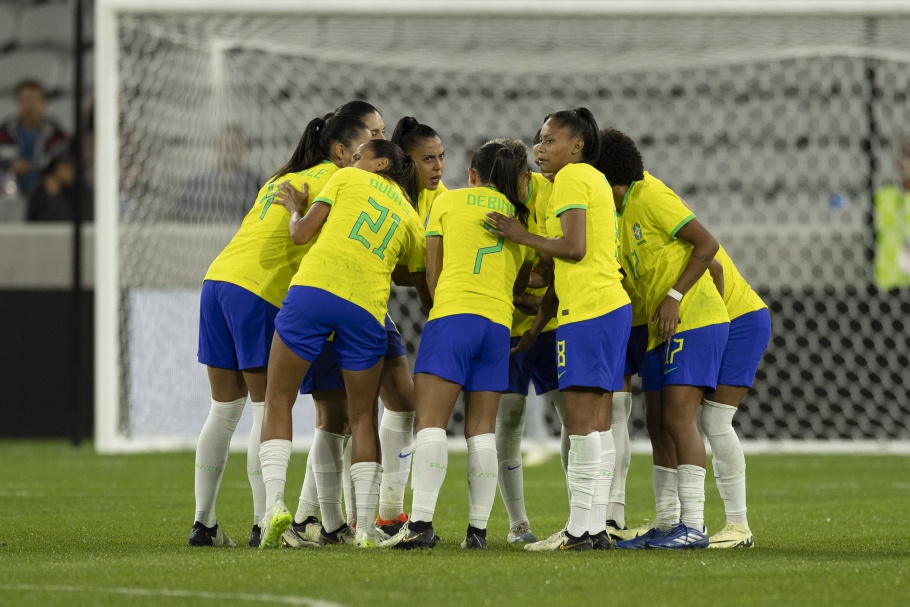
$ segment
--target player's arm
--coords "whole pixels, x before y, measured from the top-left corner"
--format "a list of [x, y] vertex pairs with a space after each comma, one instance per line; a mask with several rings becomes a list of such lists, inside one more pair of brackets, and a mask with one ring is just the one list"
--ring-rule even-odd
[[427, 249], [427, 262], [426, 281], [430, 303], [435, 300], [435, 293], [439, 278], [442, 271], [443, 259], [443, 240], [442, 236], [436, 235], [429, 235], [426, 237]]
[[527, 289], [533, 265], [529, 262], [521, 265], [513, 286], [513, 299], [523, 293]]
[[391, 276], [392, 281], [396, 286], [403, 287], [411, 287], [415, 286], [412, 280], [411, 274], [406, 264], [397, 264], [393, 270]]
[[528, 287], [534, 289], [547, 287], [553, 283], [553, 270], [554, 266], [552, 257], [545, 254], [539, 254], [538, 263], [534, 268], [530, 277]]
[[709, 268], [710, 264], [719, 248], [718, 242], [697, 219], [693, 218], [676, 232], [676, 237], [693, 246], [690, 256], [682, 273], [656, 310], [651, 322], [657, 324], [658, 334], [662, 340], [667, 340], [674, 334], [679, 321], [679, 312], [681, 299], [695, 283]]
[[540, 253], [556, 258], [574, 261], [580, 261], [586, 256], [586, 216], [587, 210], [583, 208], [571, 208], [562, 212], [559, 217], [564, 236], [560, 238], [550, 239], [531, 233], [516, 219], [497, 212], [491, 212], [487, 214], [487, 221], [496, 228], [492, 233], [503, 236], [519, 244], [531, 247]]
[[289, 226], [292, 240], [295, 244], [300, 245], [308, 243], [319, 231], [325, 222], [331, 209], [331, 205], [317, 200], [310, 207], [304, 216], [300, 217], [299, 213], [292, 214]]
[[722, 298], [724, 296], [724, 287], [725, 289], [723, 270], [722, 264], [715, 258], [710, 261], [708, 270], [717, 289]]
[[543, 330], [550, 320], [555, 317], [558, 309], [559, 302], [556, 296], [555, 288], [551, 285], [541, 300], [539, 309], [530, 329], [522, 335], [519, 342], [510, 352], [513, 354], [525, 351], [529, 349], [537, 337]]
[[433, 298], [431, 297], [427, 282], [427, 271], [411, 272], [411, 279], [416, 290], [421, 307], [428, 314], [433, 304]]

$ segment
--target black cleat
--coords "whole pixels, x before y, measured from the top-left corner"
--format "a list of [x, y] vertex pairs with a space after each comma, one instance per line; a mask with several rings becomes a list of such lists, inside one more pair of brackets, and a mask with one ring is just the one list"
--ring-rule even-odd
[[259, 548], [261, 541], [261, 528], [257, 525], [253, 525], [249, 536], [248, 543], [248, 547]]
[[217, 524], [211, 528], [205, 527], [201, 522], [196, 521], [192, 528], [188, 543], [189, 546], [198, 547], [208, 547], [212, 546], [219, 547], [236, 547], [236, 543], [221, 530]]
[[479, 529], [469, 525], [466, 533], [466, 537], [461, 546], [462, 548], [471, 549], [486, 549], [486, 529]]
[[346, 544], [353, 545], [355, 532], [346, 522], [336, 530], [332, 532], [328, 532], [323, 525], [321, 528], [320, 536], [318, 541], [319, 545], [331, 545]]
[[591, 536], [592, 544], [592, 549], [597, 550], [610, 550], [614, 548], [614, 545], [609, 535], [605, 530]]
[[403, 549], [426, 548], [434, 548], [436, 544], [439, 540], [435, 534], [431, 525], [427, 523], [419, 523], [409, 522], [403, 526], [401, 530], [396, 535], [381, 543], [381, 547]]

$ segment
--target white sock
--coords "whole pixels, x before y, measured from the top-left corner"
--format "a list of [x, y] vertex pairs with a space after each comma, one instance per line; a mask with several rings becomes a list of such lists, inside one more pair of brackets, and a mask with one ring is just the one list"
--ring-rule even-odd
[[567, 477], [571, 495], [570, 514], [567, 530], [571, 535], [578, 537], [588, 532], [590, 525], [592, 503], [601, 465], [601, 440], [599, 432], [593, 432], [587, 435], [571, 435]]
[[306, 461], [305, 474], [295, 515], [294, 522], [299, 524], [311, 516], [320, 517], [320, 509], [316, 481], [313, 464], [313, 454], [316, 448], [317, 441], [320, 440], [314, 433], [314, 439]]
[[223, 475], [232, 436], [241, 416], [246, 401], [246, 397], [234, 401], [221, 403], [212, 399], [209, 414], [198, 439], [195, 462], [195, 494], [196, 508], [195, 519], [207, 527], [212, 527], [217, 524], [216, 509], [217, 496]]
[[356, 516], [357, 528], [365, 531], [372, 528], [374, 524], [382, 474], [382, 466], [375, 462], [360, 462], [351, 466], [351, 476], [355, 491], [357, 512]]
[[569, 435], [565, 428], [564, 419], [565, 416], [563, 394], [558, 391], [553, 391], [548, 393], [552, 398], [552, 403], [559, 419], [561, 424], [560, 441], [560, 448], [561, 462], [567, 482], [567, 488], [569, 503], [572, 501], [571, 487], [568, 481], [568, 468], [570, 444], [570, 440]]
[[248, 478], [253, 495], [254, 509], [253, 525], [259, 525], [261, 520], [265, 513], [265, 489], [259, 457], [259, 452], [261, 429], [264, 412], [264, 402], [252, 402], [252, 426], [248, 440], [247, 463]]
[[524, 424], [527, 398], [519, 394], [506, 393], [501, 396], [495, 427], [495, 446], [498, 462], [498, 484], [509, 519], [510, 527], [522, 522], [528, 522], [524, 499], [521, 442], [524, 431]]
[[396, 520], [399, 515], [404, 512], [404, 495], [409, 475], [413, 448], [413, 436], [414, 412], [396, 412], [385, 409], [379, 426], [379, 438], [382, 456], [382, 467], [383, 471], [379, 497], [379, 517], [388, 520]]
[[497, 463], [496, 438], [494, 434], [481, 434], [467, 439], [468, 453], [467, 479], [468, 483], [469, 505], [469, 524], [478, 529], [486, 529], [495, 497], [497, 485]]
[[653, 525], [665, 531], [676, 525], [679, 521], [679, 506], [677, 470], [655, 465], [652, 469], [652, 481], [654, 490], [656, 515]]
[[287, 470], [291, 456], [292, 446], [291, 440], [277, 439], [261, 442], [259, 454], [262, 470], [263, 479], [266, 490], [266, 513], [269, 513], [277, 500], [283, 501]]
[[733, 416], [737, 408], [705, 400], [700, 410], [699, 418], [712, 450], [712, 465], [718, 490], [724, 502], [727, 523], [747, 524], [746, 485], [746, 464], [741, 443], [732, 425]]
[[601, 444], [601, 459], [592, 504], [591, 517], [589, 525], [589, 533], [593, 536], [605, 530], [605, 524], [611, 486], [614, 474], [616, 455], [616, 451], [612, 429], [607, 431], [599, 433]]
[[316, 429], [313, 444], [309, 458], [312, 463], [312, 474], [318, 499], [318, 507], [321, 511], [323, 527], [330, 532], [340, 528], [345, 522], [342, 506], [342, 473], [344, 436]]
[[693, 465], [679, 465], [678, 469], [678, 491], [681, 508], [680, 513], [680, 520], [688, 527], [701, 531], [704, 525], [704, 508], [705, 498], [704, 485], [706, 469]]
[[615, 469], [610, 491], [609, 501], [606, 519], [614, 521], [620, 529], [625, 527], [625, 495], [626, 481], [631, 459], [631, 454], [628, 423], [631, 414], [632, 396], [630, 392], [614, 392], [613, 397], [611, 415], [611, 427], [616, 450], [615, 459]]
[[411, 519], [417, 521], [432, 522], [438, 495], [445, 478], [448, 463], [447, 442], [445, 430], [440, 428], [427, 428], [417, 432], [412, 464], [412, 485], [413, 495]]
[[[349, 435], [344, 437], [342, 478], [342, 483], [346, 514], [348, 524], [352, 524], [356, 519], [356, 495], [351, 476], [351, 436]], [[335, 530], [327, 529], [330, 532]]]

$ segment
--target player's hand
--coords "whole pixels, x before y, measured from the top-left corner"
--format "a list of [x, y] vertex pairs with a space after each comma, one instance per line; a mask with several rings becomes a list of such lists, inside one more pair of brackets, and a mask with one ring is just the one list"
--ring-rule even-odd
[[512, 241], [520, 244], [524, 244], [524, 238], [528, 233], [524, 227], [516, 218], [507, 216], [497, 212], [489, 212], [486, 216], [486, 221], [493, 229], [488, 230], [493, 234], [499, 236], [503, 236]]
[[535, 296], [525, 292], [513, 297], [513, 305], [522, 313], [528, 316], [535, 316], [539, 309], [542, 297]]
[[510, 349], [510, 354], [515, 354], [519, 353], [524, 352], [530, 349], [535, 339], [535, 337], [531, 335], [530, 331], [524, 332], [516, 346]]
[[680, 303], [675, 299], [667, 295], [657, 309], [651, 320], [651, 324], [656, 324], [658, 335], [662, 341], [668, 341], [675, 333], [677, 326], [680, 321], [679, 314]]
[[304, 215], [308, 202], [308, 184], [304, 183], [301, 191], [294, 188], [289, 181], [285, 181], [279, 190], [276, 194], [277, 200], [291, 213], [297, 212], [300, 216]]

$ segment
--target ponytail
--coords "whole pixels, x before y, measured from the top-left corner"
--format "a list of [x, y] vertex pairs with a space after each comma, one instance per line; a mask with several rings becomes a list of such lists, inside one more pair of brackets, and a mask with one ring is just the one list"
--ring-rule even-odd
[[584, 145], [582, 152], [582, 161], [593, 165], [599, 162], [600, 154], [600, 139], [598, 125], [592, 113], [586, 107], [579, 107], [572, 110], [565, 110], [554, 113], [547, 118], [569, 129], [572, 136], [577, 136], [582, 138]]
[[339, 142], [348, 147], [368, 128], [359, 119], [347, 116], [341, 116], [327, 115], [327, 118], [321, 117], [315, 118], [308, 123], [289, 161], [272, 175], [270, 182], [286, 174], [298, 172], [312, 167], [323, 161], [328, 160], [332, 146]]
[[527, 227], [530, 213], [529, 207], [518, 197], [517, 181], [527, 173], [527, 148], [522, 142], [508, 139], [498, 139], [486, 143], [476, 152], [471, 161], [471, 168], [475, 170], [479, 180], [483, 183], [491, 185], [504, 195], [515, 208], [516, 215], [521, 223]]
[[390, 141], [399, 147], [409, 155], [419, 140], [438, 138], [439, 136], [437, 132], [429, 126], [419, 123], [416, 118], [409, 116], [405, 116], [399, 120], [395, 127], [392, 135]]

